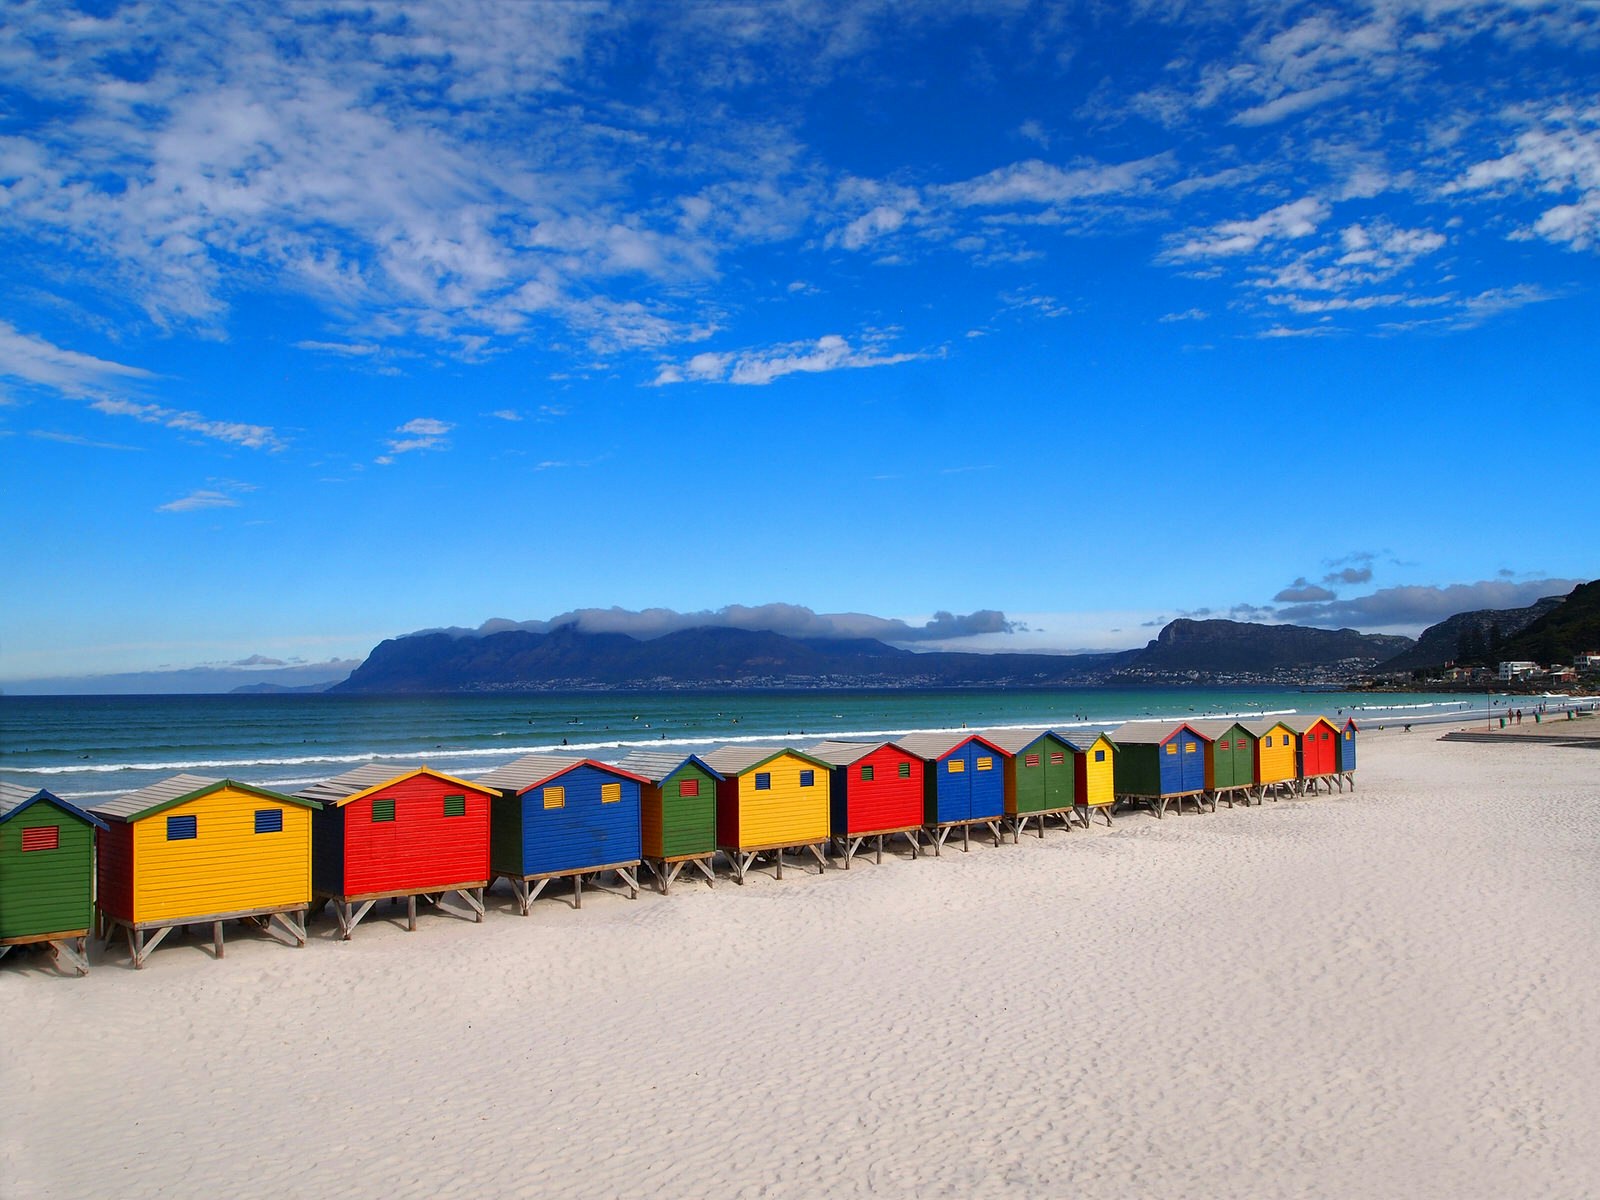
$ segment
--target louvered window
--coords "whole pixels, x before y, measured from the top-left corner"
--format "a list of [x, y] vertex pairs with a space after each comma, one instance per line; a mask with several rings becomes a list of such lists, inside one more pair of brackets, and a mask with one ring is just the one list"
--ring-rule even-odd
[[993, 763], [992, 757], [988, 756], [980, 756], [976, 762], [976, 769], [980, 771], [987, 771], [992, 769]]
[[620, 802], [622, 795], [621, 783], [607, 783], [601, 785], [601, 804], [607, 804]]
[[1105, 762], [1106, 751], [1102, 749], [1095, 751], [1095, 762]]
[[869, 782], [874, 780], [874, 766], [870, 765], [863, 765], [861, 769], [860, 777], [862, 781]]
[[283, 832], [283, 810], [275, 809], [255, 810], [254, 815], [254, 832], [258, 834]]
[[911, 772], [911, 764], [908, 762], [900, 762], [898, 765], [898, 774], [900, 778], [910, 778]]
[[770, 773], [764, 772], [758, 772], [755, 776], [755, 790], [771, 790], [771, 778]]
[[51, 851], [59, 848], [59, 826], [38, 826], [24, 829], [22, 833], [21, 848], [22, 852]]
[[167, 817], [167, 841], [197, 839], [197, 817], [193, 814]]
[[565, 807], [565, 791], [564, 786], [551, 786], [543, 788], [543, 807], [547, 810], [560, 809]]
[[466, 814], [466, 800], [464, 795], [448, 795], [443, 798], [443, 817], [460, 817]]
[[799, 786], [805, 788], [813, 787], [815, 780], [815, 774], [813, 770], [802, 770], [799, 774]]
[[1025, 766], [1031, 768], [1040, 766], [1040, 755], [1036, 754], [1029, 754], [1025, 756]]
[[948, 770], [950, 774], [963, 773], [965, 769], [965, 762], [961, 759], [953, 759], [948, 761]]
[[394, 822], [396, 818], [396, 801], [392, 798], [387, 799], [375, 799], [372, 803], [372, 823]]
[[680, 797], [698, 797], [700, 788], [700, 780], [696, 778], [680, 780], [678, 787], [678, 793]]
[[1050, 763], [1053, 765], [1064, 765], [1064, 752], [1056, 751], [1050, 753]]

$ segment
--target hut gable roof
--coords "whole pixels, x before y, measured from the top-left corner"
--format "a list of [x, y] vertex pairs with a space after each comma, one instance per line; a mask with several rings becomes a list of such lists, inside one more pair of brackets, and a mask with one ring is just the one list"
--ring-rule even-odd
[[1359, 732], [1360, 727], [1355, 718], [1351, 717], [1346, 719], [1340, 729], [1347, 728]]
[[802, 751], [789, 747], [742, 746], [725, 746], [706, 754], [705, 761], [725, 778], [736, 775], [741, 775], [784, 755], [791, 755], [826, 771], [833, 764]]
[[1129, 722], [1117, 728], [1112, 736], [1117, 746], [1163, 744], [1185, 727], [1196, 736], [1207, 742], [1212, 740], [1193, 723], [1185, 721], [1142, 720]]
[[910, 757], [916, 757], [894, 740], [860, 742], [856, 741], [822, 741], [808, 748], [807, 753], [834, 766], [848, 766], [888, 746]]
[[480, 787], [520, 793], [544, 784], [581, 766], [590, 766], [607, 773], [624, 777], [638, 783], [648, 783], [647, 779], [629, 770], [594, 759], [567, 755], [545, 754], [529, 754], [502, 766], [478, 778], [477, 783]]
[[1215, 741], [1237, 727], [1254, 736], [1255, 732], [1251, 727], [1251, 722], [1243, 720], [1224, 718], [1208, 718], [1188, 722], [1190, 728], [1210, 740]]
[[1061, 736], [1053, 730], [1046, 728], [999, 728], [984, 731], [983, 736], [987, 741], [1014, 756], [1046, 736], [1061, 742]]
[[260, 798], [304, 808], [317, 808], [316, 802], [229, 779], [214, 779], [184, 774], [180, 774], [94, 806], [90, 811], [103, 818], [130, 822], [150, 816], [172, 807], [225, 788], [229, 788]]
[[701, 757], [666, 751], [634, 750], [617, 764], [617, 769], [632, 774], [658, 786], [685, 764], [691, 764], [705, 771], [715, 779], [722, 779], [721, 775]]
[[301, 798], [315, 801], [327, 808], [341, 807], [375, 792], [420, 775], [426, 775], [450, 786], [458, 787], [488, 795], [494, 790], [481, 784], [466, 781], [425, 767], [374, 762], [360, 766], [335, 777], [310, 786], [296, 793]]
[[1278, 728], [1282, 728], [1292, 733], [1294, 729], [1285, 720], [1265, 718], [1244, 721], [1240, 723], [1250, 734], [1256, 737], [1261, 737]]
[[99, 828], [106, 828], [105, 822], [96, 816], [62, 799], [45, 789], [30, 789], [23, 785], [0, 781], [0, 824], [20, 814], [40, 802], [49, 805]]
[[1096, 743], [1103, 739], [1115, 750], [1116, 743], [1110, 731], [1098, 728], [1055, 729], [1053, 732], [1072, 749], [1076, 752], [1086, 752], [1094, 747]]
[[999, 753], [1010, 753], [984, 735], [967, 731], [930, 731], [908, 734], [896, 739], [897, 745], [914, 755], [925, 760], [938, 760], [970, 740], [975, 740]]
[[1297, 734], [1304, 734], [1318, 724], [1325, 724], [1332, 730], [1338, 729], [1331, 720], [1320, 714], [1300, 714], [1283, 718], [1281, 723]]

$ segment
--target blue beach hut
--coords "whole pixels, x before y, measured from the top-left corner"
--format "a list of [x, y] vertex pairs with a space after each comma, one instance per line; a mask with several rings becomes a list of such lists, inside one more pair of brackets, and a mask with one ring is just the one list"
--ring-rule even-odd
[[1199, 808], [1206, 793], [1205, 749], [1210, 738], [1187, 723], [1149, 720], [1126, 723], [1109, 734], [1117, 749], [1115, 783], [1118, 802], [1133, 801], [1148, 803], [1159, 819], [1170, 803], [1181, 814], [1183, 800], [1192, 799]]
[[961, 830], [964, 851], [970, 848], [971, 827], [979, 824], [989, 830], [997, 847], [1000, 843], [1005, 801], [1005, 750], [978, 734], [936, 731], [910, 734], [895, 739], [897, 746], [923, 760], [925, 765], [924, 822], [937, 857], [953, 831]]
[[632, 898], [638, 896], [637, 869], [641, 859], [641, 776], [604, 763], [574, 756], [532, 754], [480, 776], [475, 782], [496, 792], [490, 804], [490, 876], [509, 880], [523, 916], [553, 878], [574, 879], [574, 907], [581, 907], [583, 878], [613, 871], [626, 885]]

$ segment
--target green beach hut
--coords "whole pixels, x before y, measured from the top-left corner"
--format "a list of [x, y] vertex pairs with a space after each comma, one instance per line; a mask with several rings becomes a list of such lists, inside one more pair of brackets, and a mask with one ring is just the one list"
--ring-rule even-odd
[[1045, 819], [1052, 816], [1060, 818], [1070, 829], [1075, 813], [1074, 748], [1060, 735], [1051, 730], [1038, 728], [1001, 728], [983, 731], [982, 737], [1006, 751], [1009, 756], [1003, 760], [1005, 787], [1004, 812], [1015, 842], [1032, 821], [1041, 840], [1045, 833]]
[[637, 749], [617, 764], [619, 769], [641, 777], [642, 861], [664, 896], [685, 866], [698, 871], [714, 886], [716, 845], [716, 788], [723, 777], [696, 755]]
[[1191, 727], [1211, 740], [1205, 746], [1205, 785], [1212, 807], [1220, 800], [1231, 808], [1237, 798], [1248, 805], [1256, 794], [1258, 783], [1255, 759], [1257, 734], [1241, 721], [1225, 718], [1197, 720], [1190, 722]]
[[17, 945], [46, 943], [57, 963], [69, 966], [80, 975], [87, 973], [86, 941], [94, 916], [94, 855], [96, 830], [106, 828], [103, 821], [48, 792], [0, 781], [0, 958]]

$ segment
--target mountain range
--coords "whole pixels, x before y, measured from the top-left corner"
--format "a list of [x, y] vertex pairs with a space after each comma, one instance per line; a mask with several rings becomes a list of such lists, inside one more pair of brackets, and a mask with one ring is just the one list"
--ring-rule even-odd
[[1038, 686], [1174, 681], [1293, 682], [1334, 672], [1343, 677], [1370, 668], [1410, 646], [1410, 639], [1303, 627], [1180, 619], [1170, 623], [1143, 649], [1111, 653], [1068, 655], [1004, 653], [913, 652], [872, 639], [811, 639], [722, 627], [693, 628], [646, 640], [615, 633], [587, 633], [569, 624], [544, 633], [513, 629], [479, 637], [437, 632], [387, 640], [378, 646], [335, 692], [388, 693], [567, 690], [598, 687], [652, 689], [695, 688]]

